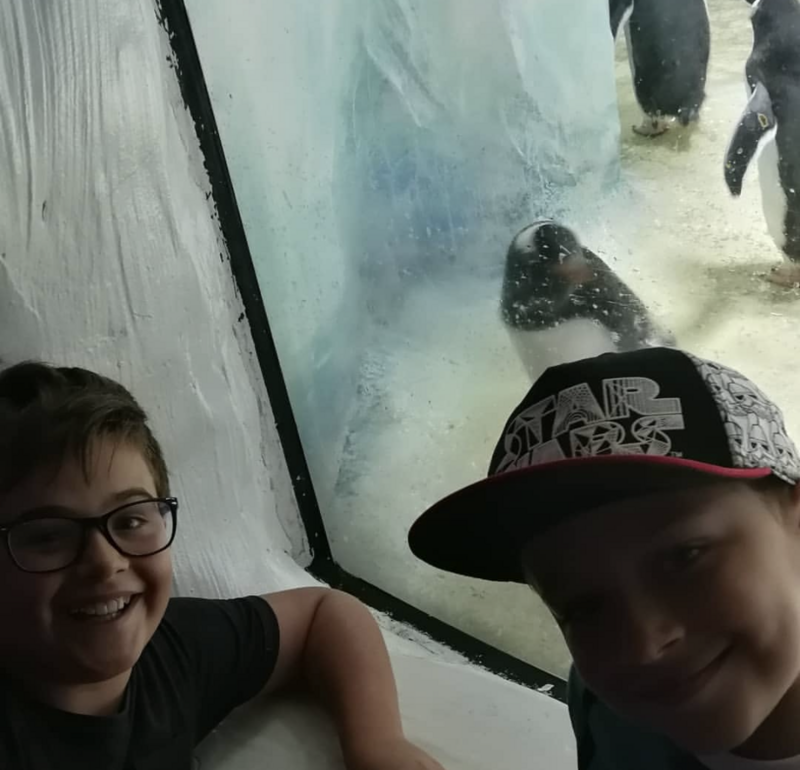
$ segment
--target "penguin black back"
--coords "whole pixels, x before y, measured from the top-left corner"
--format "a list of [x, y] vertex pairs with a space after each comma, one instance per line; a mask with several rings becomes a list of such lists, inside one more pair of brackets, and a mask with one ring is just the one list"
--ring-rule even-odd
[[513, 240], [507, 254], [501, 301], [501, 315], [506, 326], [517, 331], [535, 332], [552, 328], [572, 319], [588, 319], [607, 329], [620, 350], [636, 349], [654, 344], [673, 344], [670, 336], [661, 334], [652, 321], [644, 304], [598, 255], [582, 246], [576, 235], [569, 228], [552, 221], [537, 222], [522, 230]]
[[643, 111], [650, 116], [660, 115], [676, 117], [683, 126], [698, 119], [701, 106], [705, 99], [705, 87], [710, 51], [710, 25], [705, 0], [610, 0], [612, 32], [616, 38], [620, 24], [627, 20], [629, 54], [637, 99]]

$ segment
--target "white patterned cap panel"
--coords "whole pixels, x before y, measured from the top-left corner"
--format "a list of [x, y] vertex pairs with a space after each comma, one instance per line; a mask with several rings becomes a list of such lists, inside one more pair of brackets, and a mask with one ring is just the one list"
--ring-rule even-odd
[[731, 455], [736, 468], [770, 468], [776, 476], [789, 483], [800, 481], [800, 459], [795, 445], [787, 432], [782, 411], [755, 384], [739, 372], [717, 363], [686, 353], [696, 366], [720, 413], [729, 442]]

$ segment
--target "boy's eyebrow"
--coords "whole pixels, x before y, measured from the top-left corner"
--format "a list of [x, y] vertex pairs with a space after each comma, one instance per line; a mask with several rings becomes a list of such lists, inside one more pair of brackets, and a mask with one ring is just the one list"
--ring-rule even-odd
[[142, 487], [132, 487], [116, 493], [109, 498], [109, 502], [124, 502], [135, 497], [147, 498], [149, 499], [154, 497], [153, 493]]
[[[48, 515], [59, 516], [68, 516], [77, 513], [76, 509], [66, 506], [55, 504], [49, 504], [33, 508], [27, 509], [9, 520], [10, 523], [45, 517]], [[113, 507], [115, 503], [124, 503], [135, 498], [152, 498], [153, 494], [142, 487], [133, 487], [116, 493], [108, 498], [108, 504]]]
[[13, 524], [19, 522], [40, 518], [45, 518], [49, 515], [56, 516], [63, 516], [76, 513], [69, 507], [50, 504], [25, 510], [7, 521], [6, 524]]

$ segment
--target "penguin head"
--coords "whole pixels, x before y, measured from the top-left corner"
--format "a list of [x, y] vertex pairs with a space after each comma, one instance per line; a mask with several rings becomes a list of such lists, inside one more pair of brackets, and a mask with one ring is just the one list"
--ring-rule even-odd
[[507, 252], [501, 305], [505, 322], [513, 326], [524, 326], [561, 312], [571, 303], [574, 292], [584, 283], [594, 279], [594, 272], [585, 255], [582, 245], [572, 230], [551, 220], [540, 220], [523, 229], [513, 240]]
[[545, 283], [554, 282], [580, 283], [590, 278], [585, 269], [587, 266], [582, 245], [572, 230], [552, 220], [540, 220], [523, 229], [513, 240], [507, 256], [507, 270], [512, 266], [538, 276]]

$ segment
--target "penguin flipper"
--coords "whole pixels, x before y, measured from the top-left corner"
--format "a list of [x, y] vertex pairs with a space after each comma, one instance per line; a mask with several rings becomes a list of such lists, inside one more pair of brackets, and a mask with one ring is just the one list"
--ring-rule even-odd
[[661, 329], [653, 320], [649, 310], [641, 298], [616, 273], [599, 255], [584, 247], [584, 255], [597, 276], [596, 294], [587, 298], [590, 304], [611, 309], [602, 316], [602, 324], [613, 333], [618, 351], [635, 350], [655, 346], [675, 347], [675, 341], [671, 334]]
[[634, 9], [634, 0], [609, 0], [610, 20], [612, 34], [615, 40], [618, 36], [619, 30], [628, 20]]
[[738, 124], [725, 156], [725, 181], [731, 193], [735, 196], [741, 195], [744, 178], [748, 167], [755, 155], [761, 142], [775, 131], [777, 123], [772, 108], [770, 95], [763, 83], [758, 82], [753, 90], [744, 112]]

